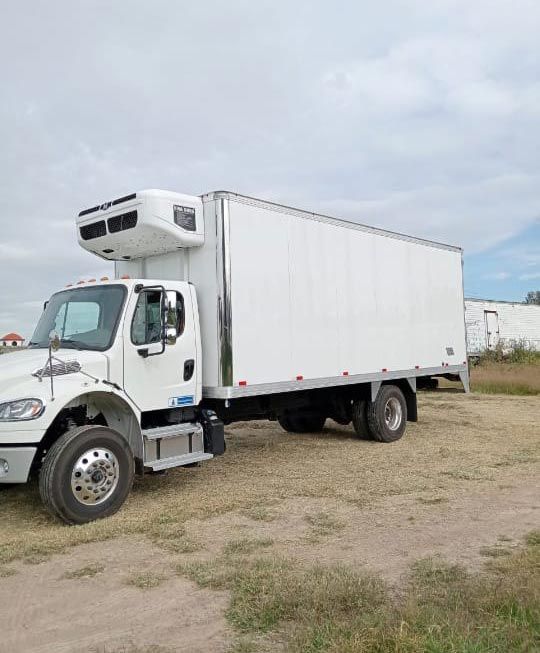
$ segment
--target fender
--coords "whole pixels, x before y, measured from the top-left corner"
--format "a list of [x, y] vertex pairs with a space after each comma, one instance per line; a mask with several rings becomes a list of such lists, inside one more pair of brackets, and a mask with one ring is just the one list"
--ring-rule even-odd
[[116, 431], [126, 439], [130, 446], [136, 459], [143, 460], [144, 456], [144, 447], [142, 434], [140, 426], [140, 413], [128, 398], [113, 391], [103, 391], [97, 390], [72, 397], [69, 401], [63, 401], [63, 405], [59, 405], [53, 419], [47, 429], [43, 441], [48, 447], [60, 434], [55, 430], [62, 412], [82, 406], [86, 407], [87, 415], [90, 419], [102, 414], [108, 426]]

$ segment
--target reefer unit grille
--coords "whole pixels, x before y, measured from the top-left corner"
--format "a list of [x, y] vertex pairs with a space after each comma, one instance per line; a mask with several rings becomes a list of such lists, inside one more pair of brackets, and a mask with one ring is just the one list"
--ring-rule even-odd
[[100, 237], [106, 236], [106, 229], [105, 220], [100, 221], [96, 222], [86, 225], [80, 226], [80, 233], [82, 240], [86, 241]]
[[136, 210], [108, 218], [107, 223], [109, 233], [115, 233], [126, 230], [134, 228], [137, 224], [137, 212]]

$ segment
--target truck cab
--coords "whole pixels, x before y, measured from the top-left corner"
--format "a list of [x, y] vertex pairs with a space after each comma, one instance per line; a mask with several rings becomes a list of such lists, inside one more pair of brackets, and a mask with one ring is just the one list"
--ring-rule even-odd
[[[0, 483], [25, 483], [32, 471], [40, 471], [40, 492], [48, 510], [67, 523], [82, 523], [114, 513], [129, 494], [135, 471], [157, 471], [210, 459], [224, 450], [223, 425], [212, 411], [201, 408], [202, 390], [202, 352], [197, 297], [194, 285], [186, 281], [155, 279], [131, 279], [122, 274], [122, 278], [81, 281], [54, 293], [47, 303], [26, 351], [0, 359]], [[131, 223], [121, 213], [117, 232], [114, 214], [109, 220], [105, 249], [120, 249], [124, 261], [133, 256], [160, 254], [172, 247], [189, 246], [201, 238], [184, 217], [196, 215], [197, 198], [190, 198], [195, 207], [187, 207], [186, 197], [174, 197], [182, 202], [183, 215], [173, 213], [188, 228], [174, 228], [175, 239], [170, 237], [171, 224], [149, 228], [147, 222], [159, 219], [160, 199], [145, 212], [148, 217], [134, 238], [124, 236]], [[84, 210], [78, 224], [81, 242], [88, 236]], [[110, 213], [111, 202], [98, 210]]]

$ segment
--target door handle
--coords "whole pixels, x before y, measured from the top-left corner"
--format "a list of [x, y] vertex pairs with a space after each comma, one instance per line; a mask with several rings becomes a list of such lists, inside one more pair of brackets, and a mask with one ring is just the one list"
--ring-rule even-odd
[[184, 365], [184, 369], [183, 378], [185, 382], [189, 381], [193, 377], [195, 366], [195, 361], [192, 359], [190, 359], [185, 361]]

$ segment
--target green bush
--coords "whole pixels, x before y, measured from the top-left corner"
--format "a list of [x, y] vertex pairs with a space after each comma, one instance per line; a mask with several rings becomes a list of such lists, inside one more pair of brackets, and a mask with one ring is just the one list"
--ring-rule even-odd
[[478, 364], [489, 363], [533, 364], [540, 364], [540, 351], [531, 348], [526, 341], [521, 340], [519, 341], [511, 341], [507, 343], [499, 342], [495, 348], [490, 350], [485, 350], [479, 355]]

